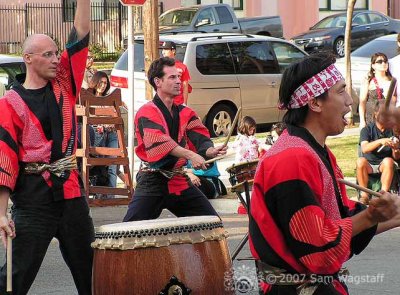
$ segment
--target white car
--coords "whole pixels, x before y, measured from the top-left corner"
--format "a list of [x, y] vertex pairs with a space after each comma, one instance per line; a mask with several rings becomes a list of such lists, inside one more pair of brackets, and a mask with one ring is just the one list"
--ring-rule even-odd
[[15, 80], [16, 75], [27, 72], [26, 71], [25, 64], [24, 65], [23, 58], [21, 57], [12, 56], [4, 55], [0, 55], [0, 83], [4, 86], [6, 90], [9, 90], [12, 86]]
[[[184, 63], [188, 69], [191, 77], [190, 84], [193, 90], [189, 95], [188, 104], [200, 117], [210, 132], [211, 136], [217, 136], [226, 135], [230, 129], [237, 110], [241, 107], [243, 116], [252, 116], [258, 124], [268, 124], [280, 121], [284, 113], [277, 108], [280, 84], [283, 71], [292, 63], [303, 59], [307, 54], [292, 43], [281, 39], [265, 36], [219, 33], [183, 33], [174, 35], [160, 35], [160, 41], [173, 41], [176, 45], [176, 58]], [[134, 65], [135, 75], [135, 85], [134, 112], [146, 102], [144, 94], [145, 77], [144, 72], [143, 41], [138, 37], [135, 41]], [[111, 73], [111, 86], [121, 88], [122, 98], [129, 108], [130, 104], [127, 100], [127, 51], [119, 59]]]
[[[385, 54], [390, 59], [399, 54], [397, 43], [397, 34], [391, 34], [393, 35], [388, 35], [377, 38], [365, 44], [351, 53], [351, 66], [352, 86], [356, 94], [356, 97], [352, 97], [355, 99], [354, 106], [358, 106], [360, 90], [361, 85], [366, 76], [367, 76], [370, 69], [371, 59], [372, 55], [377, 52], [381, 52]], [[346, 76], [345, 58], [337, 59], [336, 66], [340, 70], [344, 77]]]

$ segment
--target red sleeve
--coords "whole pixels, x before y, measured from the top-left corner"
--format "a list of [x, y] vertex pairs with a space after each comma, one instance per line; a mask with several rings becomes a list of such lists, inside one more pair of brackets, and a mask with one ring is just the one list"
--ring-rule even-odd
[[166, 157], [178, 144], [169, 136], [167, 127], [163, 120], [162, 115], [150, 102], [140, 109], [136, 115], [135, 122], [138, 141], [137, 153], [140, 158], [148, 162], [156, 162]]
[[0, 108], [3, 112], [3, 114], [0, 118], [0, 186], [4, 186], [10, 188], [11, 192], [14, 188], [19, 171], [18, 156], [17, 131], [17, 127], [13, 124], [13, 115], [14, 113], [12, 109], [8, 104], [5, 98], [1, 98], [0, 101]]

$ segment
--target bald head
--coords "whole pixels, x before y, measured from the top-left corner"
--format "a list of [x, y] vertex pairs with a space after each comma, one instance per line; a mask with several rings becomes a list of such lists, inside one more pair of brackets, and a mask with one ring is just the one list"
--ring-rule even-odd
[[28, 36], [25, 40], [22, 46], [22, 50], [23, 54], [27, 54], [28, 53], [46, 51], [46, 50], [49, 46], [52, 47], [57, 47], [54, 41], [48, 35], [42, 34], [35, 34]]

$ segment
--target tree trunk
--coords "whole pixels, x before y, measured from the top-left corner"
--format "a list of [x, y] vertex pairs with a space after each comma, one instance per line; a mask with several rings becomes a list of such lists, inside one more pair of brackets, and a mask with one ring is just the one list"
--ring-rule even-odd
[[[356, 1], [357, 0], [348, 0], [347, 13], [347, 18], [345, 32], [345, 56], [346, 78], [346, 90], [349, 94], [351, 97], [353, 94], [352, 88], [351, 65], [351, 56], [350, 58], [351, 50], [351, 35], [352, 19], [354, 8]], [[353, 113], [353, 107], [351, 107], [351, 111], [348, 116], [349, 126], [354, 126]]]
[[[158, 9], [158, 0], [147, 0], [143, 7], [143, 23], [144, 45], [145, 73], [147, 73], [151, 63], [156, 59], [160, 57], [159, 54], [159, 25], [158, 18], [159, 14]], [[153, 97], [153, 91], [151, 85], [146, 80], [146, 99], [150, 101]]]

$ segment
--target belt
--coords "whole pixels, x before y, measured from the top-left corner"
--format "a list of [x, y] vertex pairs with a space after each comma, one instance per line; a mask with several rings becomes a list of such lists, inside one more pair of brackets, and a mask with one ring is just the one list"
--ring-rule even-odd
[[40, 174], [44, 172], [44, 171], [48, 171], [59, 177], [60, 177], [63, 172], [69, 170], [74, 170], [78, 168], [77, 166], [76, 155], [72, 155], [58, 160], [50, 164], [42, 163], [26, 163], [25, 167], [23, 168], [25, 173], [30, 174]]
[[331, 275], [303, 274], [290, 273], [283, 269], [272, 266], [265, 263], [260, 260], [256, 260], [256, 264], [257, 268], [258, 276], [264, 283], [271, 285], [276, 285], [297, 286], [296, 293], [300, 295], [310, 295], [314, 294], [320, 283], [325, 282], [333, 281], [333, 279], [339, 279], [339, 276], [347, 276], [350, 272], [345, 268], [341, 268], [339, 272], [335, 274]]
[[[155, 173], [159, 173], [169, 179], [173, 178], [175, 176], [179, 175], [187, 177], [186, 173], [183, 169], [182, 167], [169, 170], [158, 168], [153, 168], [149, 167], [147, 162], [142, 162], [142, 164], [140, 168], [139, 171], [144, 172]], [[144, 167], [142, 167], [143, 164]]]

